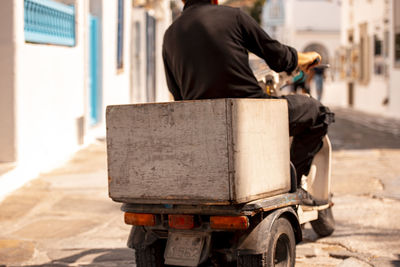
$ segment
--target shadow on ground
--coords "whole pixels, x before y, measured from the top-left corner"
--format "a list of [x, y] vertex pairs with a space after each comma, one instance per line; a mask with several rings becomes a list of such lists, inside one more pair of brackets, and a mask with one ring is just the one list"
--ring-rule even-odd
[[397, 255], [398, 260], [394, 260], [390, 263], [394, 264], [392, 265], [398, 267], [400, 266], [400, 254]]
[[24, 265], [24, 267], [57, 267], [78, 266], [76, 265], [82, 266], [133, 266], [134, 262], [134, 254], [133, 250], [126, 248], [127, 249], [121, 248], [117, 249], [92, 249], [81, 251], [78, 253], [51, 261], [51, 262], [39, 265]]
[[332, 143], [333, 150], [368, 149], [400, 149], [400, 135], [389, 131], [390, 129], [386, 130], [371, 123], [368, 127], [364, 124], [359, 123], [343, 118], [343, 114], [337, 114], [335, 123], [330, 126], [328, 133]]

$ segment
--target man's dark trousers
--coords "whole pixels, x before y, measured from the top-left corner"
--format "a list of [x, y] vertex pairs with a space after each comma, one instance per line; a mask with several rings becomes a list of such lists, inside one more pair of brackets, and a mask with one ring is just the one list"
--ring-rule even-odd
[[296, 169], [298, 185], [300, 184], [302, 175], [308, 175], [314, 156], [321, 148], [323, 144], [323, 138], [327, 133], [328, 125], [334, 121], [334, 115], [328, 108], [324, 106], [317, 100], [306, 95], [288, 95], [283, 97], [283, 98], [288, 100], [289, 118], [289, 134], [293, 137], [290, 154], [290, 158]]

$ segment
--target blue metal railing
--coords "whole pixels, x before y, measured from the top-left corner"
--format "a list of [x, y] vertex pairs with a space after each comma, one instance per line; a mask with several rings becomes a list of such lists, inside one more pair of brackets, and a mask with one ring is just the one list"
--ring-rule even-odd
[[49, 0], [24, 0], [24, 23], [25, 41], [29, 42], [38, 43], [53, 44], [71, 46], [75, 46], [75, 10], [74, 6], [70, 6]]

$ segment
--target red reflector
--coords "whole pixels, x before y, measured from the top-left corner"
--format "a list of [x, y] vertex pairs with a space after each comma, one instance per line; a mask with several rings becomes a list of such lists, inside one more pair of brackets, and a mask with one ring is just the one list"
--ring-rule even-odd
[[125, 223], [130, 225], [149, 226], [153, 226], [156, 224], [156, 220], [155, 215], [151, 214], [136, 213], [132, 213], [126, 212], [124, 216]]
[[248, 228], [249, 226], [249, 221], [247, 217], [245, 216], [211, 216], [210, 219], [211, 228], [216, 229], [235, 229], [244, 230]]
[[190, 215], [168, 215], [169, 225], [169, 227], [177, 229], [190, 229], [194, 228], [194, 216]]

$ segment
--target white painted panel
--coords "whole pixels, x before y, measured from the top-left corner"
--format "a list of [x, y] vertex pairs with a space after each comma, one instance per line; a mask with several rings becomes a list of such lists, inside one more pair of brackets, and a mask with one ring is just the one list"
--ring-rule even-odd
[[290, 187], [290, 164], [288, 122], [288, 110], [286, 100], [244, 99], [233, 101], [232, 123], [234, 151], [235, 197], [237, 202], [243, 202], [255, 198], [289, 191]]

